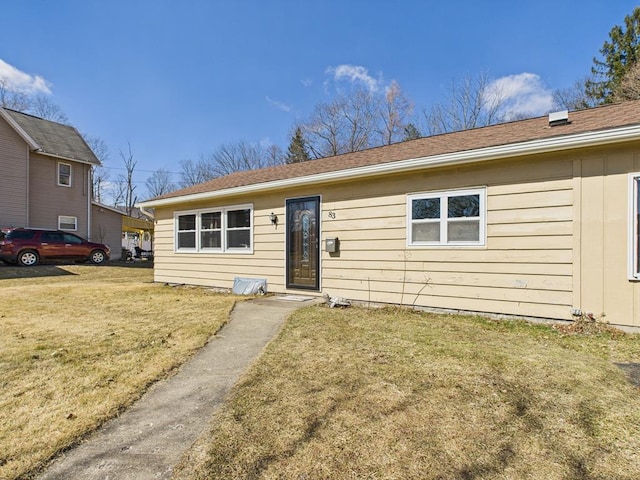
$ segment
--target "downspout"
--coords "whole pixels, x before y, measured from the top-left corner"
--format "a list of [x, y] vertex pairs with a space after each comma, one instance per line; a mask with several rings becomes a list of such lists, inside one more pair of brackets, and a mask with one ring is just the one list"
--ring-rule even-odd
[[25, 212], [25, 222], [24, 227], [30, 227], [30, 203], [29, 199], [30, 193], [30, 155], [31, 151], [28, 145], [26, 147], [26, 173], [25, 171], [26, 177], [26, 190], [25, 188], [26, 193], [25, 204], [26, 205]]
[[89, 168], [87, 178], [87, 184], [88, 182], [87, 189], [88, 187], [87, 194], [88, 200], [87, 205], [88, 203], [87, 210], [87, 238], [90, 242], [92, 240], [91, 235], [91, 222], [92, 218], [91, 214], [92, 198], [92, 168], [90, 165]]

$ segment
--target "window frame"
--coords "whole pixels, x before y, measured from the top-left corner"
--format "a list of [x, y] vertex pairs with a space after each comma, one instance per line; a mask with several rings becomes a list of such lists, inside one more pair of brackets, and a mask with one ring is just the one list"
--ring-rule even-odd
[[[174, 253], [180, 253], [246, 254], [252, 254], [254, 246], [254, 208], [253, 204], [242, 204], [238, 205], [210, 208], [204, 208], [193, 210], [174, 212]], [[195, 215], [196, 222], [195, 235], [195, 247], [179, 247], [179, 217], [187, 215]], [[228, 227], [228, 212], [247, 210], [249, 211], [249, 226], [232, 228]], [[228, 233], [239, 230], [247, 230], [249, 233], [249, 241], [250, 245], [247, 247], [235, 247], [229, 246]], [[220, 222], [221, 224], [219, 229], [202, 229], [202, 214], [220, 213]], [[202, 247], [202, 232], [220, 231], [220, 247]]]
[[[486, 186], [460, 189], [452, 189], [408, 194], [406, 204], [406, 243], [408, 248], [431, 248], [486, 247], [486, 227], [487, 217], [486, 194]], [[416, 222], [413, 218], [413, 201], [423, 199], [435, 199], [439, 199], [440, 205], [440, 217], [436, 219], [424, 220], [417, 223], [438, 223], [439, 227], [440, 237], [439, 241], [413, 241], [413, 226]], [[466, 196], [479, 195], [479, 217], [448, 217], [448, 199], [452, 197]], [[449, 241], [447, 227], [448, 223], [475, 219], [479, 222], [478, 235], [478, 241]]]
[[640, 281], [640, 254], [639, 250], [640, 246], [640, 219], [638, 216], [640, 213], [640, 209], [638, 203], [640, 200], [640, 172], [636, 172], [628, 174], [628, 248], [628, 279], [634, 281]]
[[[76, 216], [60, 215], [58, 217], [58, 229], [62, 231], [66, 231], [73, 232], [78, 230], [78, 219]], [[63, 222], [62, 219], [73, 219], [74, 228], [64, 228], [62, 225]], [[73, 223], [71, 222], [67, 222], [68, 224]]]
[[[58, 162], [57, 165], [57, 185], [69, 188], [73, 187], [72, 186], [72, 171], [73, 169], [71, 164], [70, 163], [62, 162]], [[69, 169], [68, 177], [68, 183], [65, 183], [61, 181], [62, 176], [61, 167], [66, 165]]]

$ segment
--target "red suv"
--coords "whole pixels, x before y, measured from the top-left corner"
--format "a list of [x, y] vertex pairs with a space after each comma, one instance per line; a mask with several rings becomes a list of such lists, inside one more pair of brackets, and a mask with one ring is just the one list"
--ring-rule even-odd
[[6, 263], [13, 264], [17, 263], [23, 266], [33, 266], [44, 260], [58, 260], [67, 259], [81, 261], [90, 261], [94, 264], [101, 264], [107, 261], [110, 255], [110, 248], [103, 244], [90, 242], [74, 234], [62, 231], [18, 228], [5, 232], [4, 238], [0, 238], [0, 260]]

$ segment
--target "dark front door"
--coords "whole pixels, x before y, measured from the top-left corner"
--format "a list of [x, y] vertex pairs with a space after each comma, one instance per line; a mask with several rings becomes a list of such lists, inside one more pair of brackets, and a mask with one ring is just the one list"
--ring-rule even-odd
[[295, 199], [291, 199], [286, 201], [287, 255], [287, 288], [317, 290], [319, 289], [319, 207], [320, 201], [319, 197], [306, 197]]

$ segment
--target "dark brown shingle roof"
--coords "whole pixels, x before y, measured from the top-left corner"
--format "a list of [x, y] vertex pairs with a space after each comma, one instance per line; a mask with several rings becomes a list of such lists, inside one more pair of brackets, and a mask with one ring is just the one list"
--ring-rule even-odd
[[295, 178], [394, 162], [416, 158], [421, 158], [543, 139], [572, 135], [640, 124], [640, 101], [631, 101], [623, 103], [569, 113], [569, 124], [550, 127], [547, 116], [422, 138], [347, 154], [299, 163], [256, 170], [238, 172], [164, 195], [153, 200], [165, 199], [217, 191], [226, 189]]
[[98, 159], [79, 133], [74, 127], [62, 124], [5, 108], [4, 110], [20, 127], [27, 135], [36, 142], [41, 149], [41, 153], [47, 154], [96, 165], [101, 165]]

